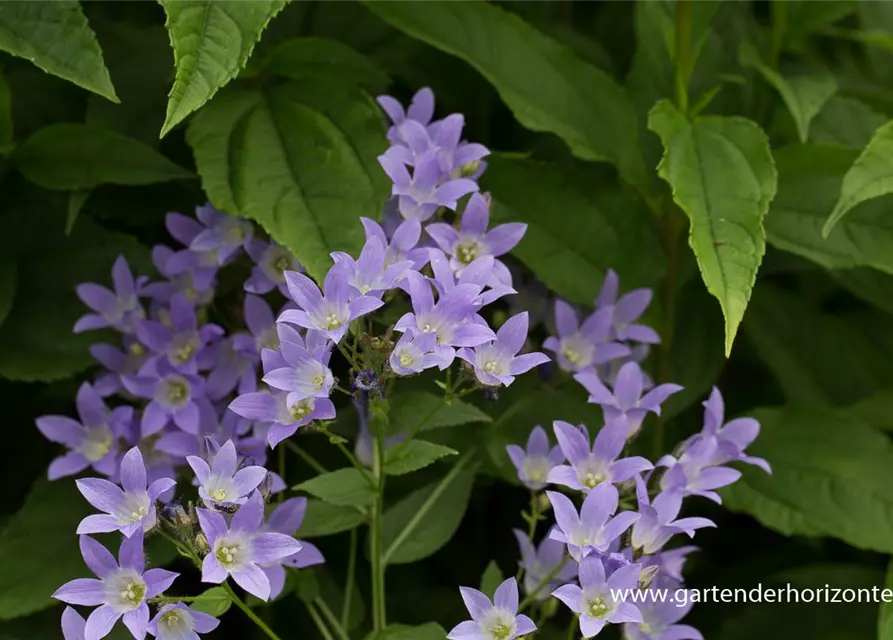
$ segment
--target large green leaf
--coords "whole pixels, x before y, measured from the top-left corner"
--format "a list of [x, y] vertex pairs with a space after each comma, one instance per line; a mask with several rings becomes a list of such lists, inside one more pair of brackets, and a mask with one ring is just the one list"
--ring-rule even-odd
[[756, 69], [778, 92], [789, 111], [795, 123], [800, 141], [805, 143], [808, 138], [811, 122], [837, 90], [836, 80], [830, 75], [798, 75], [786, 77], [760, 60], [754, 50], [749, 46], [742, 49], [742, 62]]
[[17, 148], [12, 159], [16, 166], [28, 180], [47, 189], [70, 190], [90, 189], [103, 184], [143, 185], [193, 177], [191, 173], [178, 166], [150, 147], [143, 143], [102, 128], [83, 124], [59, 123], [40, 129]]
[[809, 259], [827, 268], [838, 269], [867, 266], [893, 274], [893, 218], [888, 214], [893, 197], [884, 197], [861, 204], [839, 223], [840, 228], [826, 240], [822, 238], [821, 229], [838, 196], [843, 178], [859, 152], [855, 150], [831, 145], [808, 144], [791, 146], [776, 150], [774, 154], [779, 176], [778, 194], [772, 203], [765, 222], [768, 241], [774, 246]]
[[844, 176], [839, 199], [822, 229], [822, 236], [827, 239], [835, 225], [849, 212], [859, 204], [893, 192], [893, 120], [878, 128], [869, 143]]
[[370, 99], [353, 85], [320, 82], [290, 83], [265, 90], [224, 90], [191, 121], [187, 136], [208, 196], [219, 209], [256, 220], [279, 242], [290, 248], [313, 276], [321, 280], [331, 264], [330, 252], [334, 250], [357, 252], [362, 245], [363, 233], [358, 216], [377, 217], [388, 192], [387, 179], [375, 159], [387, 146], [380, 114]]
[[39, 1], [13, 1], [0, 3], [0, 49], [31, 61], [46, 72], [68, 80], [115, 102], [119, 101], [104, 63], [100, 47], [77, 0]]
[[386, 452], [386, 459], [383, 471], [390, 475], [403, 475], [426, 467], [440, 459], [447, 456], [456, 455], [458, 452], [452, 448], [420, 440], [412, 440], [405, 447], [400, 444], [395, 445]]
[[607, 160], [617, 165], [625, 180], [636, 185], [646, 185], [647, 177], [638, 148], [635, 116], [625, 91], [607, 74], [577, 57], [572, 51], [541, 33], [518, 17], [486, 1], [466, 2], [433, 1], [424, 3], [372, 1], [365, 4], [387, 22], [410, 35], [468, 62], [492, 83], [521, 124], [532, 130], [550, 132], [562, 137], [576, 156], [586, 160]]
[[772, 466], [772, 476], [756, 468], [747, 468], [741, 480], [721, 491], [726, 506], [733, 510], [749, 513], [765, 525], [787, 535], [834, 536], [856, 547], [889, 553], [893, 550], [893, 446], [886, 435], [839, 412], [816, 409], [785, 408], [759, 410], [754, 414], [762, 426], [760, 436], [748, 450], [749, 454], [766, 458]]
[[189, 605], [192, 609], [217, 617], [222, 615], [228, 611], [232, 603], [232, 599], [223, 587], [213, 587], [204, 591]]
[[286, 0], [254, 0], [250, 2], [221, 2], [213, 0], [161, 0], [167, 16], [167, 27], [175, 57], [176, 77], [170, 93], [165, 122], [161, 131], [162, 137], [187, 116], [211, 99], [216, 92], [234, 78], [245, 65], [267, 24], [286, 5]]
[[377, 494], [365, 475], [361, 474], [359, 470], [351, 467], [319, 475], [294, 487], [294, 489], [304, 491], [313, 495], [332, 505], [361, 507], [370, 504]]
[[820, 143], [832, 143], [861, 149], [867, 145], [876, 129], [886, 122], [885, 116], [863, 103], [855, 99], [837, 95], [830, 98], [813, 120], [810, 129], [810, 140]]
[[69, 238], [64, 234], [65, 204], [59, 200], [57, 211], [47, 210], [54, 201], [41, 200], [36, 203], [23, 203], [23, 210], [15, 210], [2, 217], [14, 232], [15, 250], [17, 265], [17, 287], [12, 309], [0, 329], [0, 376], [23, 381], [48, 381], [68, 377], [90, 366], [93, 361], [87, 350], [91, 344], [102, 341], [104, 334], [93, 332], [76, 335], [71, 332], [76, 319], [89, 311], [75, 295], [75, 286], [85, 282], [110, 284], [112, 264], [119, 254], [125, 255], [135, 273], [149, 274], [151, 269], [148, 249], [129, 236], [105, 230], [89, 219], [81, 219]]
[[754, 122], [738, 117], [705, 117], [689, 121], [667, 101], [661, 101], [653, 108], [649, 116], [649, 128], [660, 136], [665, 152], [658, 169], [659, 174], [671, 187], [675, 203], [687, 214], [691, 222], [690, 244], [696, 256], [706, 288], [719, 300], [726, 322], [725, 352], [729, 354], [739, 325], [743, 317], [765, 248], [764, 216], [775, 194], [777, 175], [766, 135]]
[[441, 428], [459, 426], [472, 423], [488, 422], [492, 419], [488, 415], [473, 405], [455, 398], [447, 404], [442, 397], [423, 391], [416, 391], [395, 394], [389, 401], [390, 408], [387, 434], [410, 433], [417, 429], [421, 432]]
[[744, 326], [757, 351], [775, 375], [789, 402], [807, 405], [840, 405], [854, 402], [876, 391], [893, 385], [893, 371], [889, 366], [890, 352], [847, 317], [822, 312], [792, 293], [779, 290], [767, 285], [759, 288], [752, 301], [752, 307]]
[[385, 91], [390, 81], [388, 76], [376, 63], [340, 42], [323, 38], [307, 37], [290, 39], [280, 44], [269, 53], [255, 71], [261, 71], [301, 81], [325, 79], [334, 75], [340, 79], [348, 80], [376, 92]]
[[582, 163], [555, 165], [497, 155], [488, 159], [488, 169], [482, 178], [482, 185], [494, 195], [493, 223], [522, 222], [529, 225], [525, 236], [513, 253], [556, 293], [576, 303], [591, 304], [598, 292], [607, 270], [612, 268], [622, 275], [625, 286], [652, 285], [663, 275], [664, 260], [646, 208], [614, 185], [608, 184], [594, 188], [591, 168]]
[[[889, 602], [885, 600], [881, 605], [878, 621], [878, 640], [893, 640], [893, 603]], [[884, 586], [886, 590], [893, 590], [893, 561], [891, 561], [888, 567]]]
[[316, 499], [308, 499], [306, 515], [297, 535], [301, 538], [312, 538], [336, 534], [353, 529], [365, 521], [365, 516], [362, 510], [353, 507], [333, 505]]
[[389, 564], [403, 564], [418, 561], [434, 553], [450, 540], [458, 528], [466, 509], [474, 482], [477, 465], [469, 454], [458, 462], [443, 479], [416, 490], [385, 511], [382, 523], [382, 537], [385, 562]]

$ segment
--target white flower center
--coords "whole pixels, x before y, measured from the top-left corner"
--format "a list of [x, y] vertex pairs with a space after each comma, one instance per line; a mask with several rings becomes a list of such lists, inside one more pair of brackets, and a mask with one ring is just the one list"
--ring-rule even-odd
[[336, 330], [343, 325], [343, 321], [334, 312], [328, 314], [325, 318], [325, 326], [327, 330], [332, 331]]
[[408, 366], [412, 364], [413, 360], [412, 356], [405, 352], [404, 352], [399, 355], [399, 360], [400, 364], [404, 366]]
[[482, 630], [488, 633], [493, 640], [507, 640], [516, 636], [516, 621], [514, 616], [509, 612], [503, 609], [493, 608], [484, 618], [480, 625]]
[[480, 254], [480, 244], [473, 240], [462, 244], [457, 245], [455, 253], [457, 260], [461, 263], [467, 265], [474, 261]]
[[185, 622], [185, 621], [181, 615], [179, 610], [171, 610], [161, 615], [161, 622], [170, 628], [174, 628], [178, 627]]
[[162, 383], [162, 398], [167, 405], [175, 407], [184, 405], [190, 396], [190, 386], [188, 381], [184, 377], [172, 375], [166, 378]]
[[290, 415], [296, 420], [301, 420], [311, 413], [313, 409], [312, 399], [307, 399], [296, 402], [289, 410]]
[[142, 576], [132, 569], [121, 569], [103, 580], [106, 602], [119, 612], [126, 612], [136, 610], [145, 599], [147, 588]]
[[244, 551], [242, 545], [234, 542], [227, 542], [218, 546], [215, 554], [218, 561], [224, 568], [228, 568], [238, 566]]
[[587, 600], [587, 615], [594, 618], [601, 619], [607, 615], [609, 607], [605, 602], [603, 596], [599, 596]]
[[80, 447], [81, 454], [90, 462], [96, 462], [106, 457], [110, 451], [114, 441], [113, 434], [107, 425], [92, 427], [87, 427], [84, 439]]

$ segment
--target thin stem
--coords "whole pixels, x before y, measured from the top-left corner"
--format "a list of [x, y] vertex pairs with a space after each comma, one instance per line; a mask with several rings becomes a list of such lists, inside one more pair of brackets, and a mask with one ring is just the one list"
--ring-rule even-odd
[[326, 468], [296, 444], [288, 439], [282, 442], [286, 446], [300, 457], [318, 473], [327, 473]]
[[[538, 493], [531, 491], [530, 510], [530, 516], [527, 537], [532, 543], [535, 534], [540, 512], [539, 509]], [[516, 581], [520, 581], [525, 569], [522, 564], [519, 569], [516, 575]]]
[[[280, 447], [278, 454], [278, 474], [287, 485], [286, 474], [286, 452], [285, 447]], [[277, 502], [280, 503], [284, 502], [285, 492], [284, 491], [280, 491], [277, 497]]]
[[532, 591], [524, 599], [519, 606], [519, 613], [523, 613], [525, 609], [532, 604], [537, 596], [542, 590], [546, 586], [552, 581], [568, 562], [570, 556], [565, 556], [561, 563], [559, 563], [545, 576], [541, 580]]
[[770, 67], [774, 70], [778, 69], [784, 38], [787, 28], [788, 7], [786, 1], [778, 0], [772, 0], [771, 5], [772, 24], [771, 25], [771, 46], [769, 62]]
[[224, 589], [230, 597], [233, 603], [239, 608], [272, 640], [282, 640], [279, 636], [269, 628], [267, 624], [252, 611], [232, 589], [228, 582], [224, 581], [222, 585]]
[[347, 629], [352, 601], [352, 596], [355, 579], [356, 561], [358, 541], [358, 530], [355, 528], [351, 530], [349, 554], [344, 596], [341, 615], [341, 625]]
[[318, 629], [325, 640], [335, 640], [333, 635], [329, 631], [320, 615], [310, 602], [305, 603], [309, 614]]
[[692, 68], [692, 29], [694, 0], [677, 0], [676, 5], [675, 59], [675, 77], [676, 99], [677, 106], [683, 114], [687, 114], [689, 109], [689, 100], [688, 89]]
[[353, 369], [358, 372], [360, 369], [360, 367], [356, 360], [344, 346], [340, 341], [337, 345], [338, 348], [341, 353], [350, 364]]
[[569, 625], [567, 635], [567, 640], [573, 640], [574, 638], [579, 619], [579, 616], [576, 615], [572, 617]]
[[370, 550], [373, 605], [373, 623], [374, 631], [379, 632], [386, 627], [385, 580], [384, 576], [386, 560], [382, 552], [381, 526], [383, 514], [383, 499], [385, 480], [383, 472], [384, 442], [383, 426], [376, 419], [375, 426], [373, 457], [373, 473], [376, 483], [376, 496], [371, 507], [370, 530]]
[[346, 631], [322, 598], [318, 597], [314, 600], [314, 603], [319, 609], [340, 640], [350, 640], [349, 636]]

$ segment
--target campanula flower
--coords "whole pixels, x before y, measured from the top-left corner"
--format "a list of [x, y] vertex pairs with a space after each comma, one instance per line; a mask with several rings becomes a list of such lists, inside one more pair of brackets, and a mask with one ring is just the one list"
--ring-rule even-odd
[[460, 593], [472, 619], [461, 623], [452, 629], [446, 637], [450, 640], [512, 640], [536, 631], [536, 626], [528, 616], [518, 613], [519, 601], [518, 587], [514, 578], [510, 578], [497, 587], [492, 601], [483, 593], [475, 589], [467, 587], [460, 587]]
[[595, 301], [595, 307], [600, 310], [605, 310], [610, 314], [613, 339], [624, 341], [632, 341], [650, 344], [656, 344], [660, 342], [660, 336], [649, 326], [635, 323], [649, 305], [653, 295], [651, 289], [643, 288], [632, 291], [618, 298], [619, 290], [619, 278], [613, 270], [609, 269], [600, 292]]
[[304, 272], [303, 267], [289, 249], [273, 241], [268, 242], [254, 237], [245, 247], [248, 254], [255, 263], [251, 275], [245, 283], [244, 287], [247, 292], [258, 294], [265, 294], [277, 288], [284, 296], [288, 294], [284, 275], [285, 271]]
[[610, 339], [611, 321], [611, 312], [597, 310], [581, 323], [577, 311], [568, 303], [558, 298], [555, 302], [555, 327], [558, 335], [548, 337], [543, 344], [544, 348], [554, 352], [560, 367], [566, 371], [577, 372], [587, 370], [594, 366], [630, 355], [630, 347]]
[[579, 513], [569, 498], [561, 493], [547, 491], [546, 493], [554, 509], [557, 526], [549, 534], [551, 538], [566, 544], [571, 557], [578, 561], [593, 552], [604, 553], [614, 541], [639, 519], [639, 513], [625, 511], [614, 516], [619, 503], [619, 495], [615, 485], [603, 482], [590, 491], [586, 497]]
[[218, 627], [219, 620], [210, 615], [193, 609], [182, 603], [165, 604], [159, 609], [156, 615], [149, 624], [148, 632], [160, 640], [198, 640], [198, 635], [209, 633]]
[[683, 492], [677, 489], [661, 492], [651, 502], [644, 481], [637, 474], [636, 479], [637, 498], [640, 517], [633, 527], [631, 541], [632, 547], [639, 550], [648, 555], [659, 552], [674, 534], [685, 533], [692, 538], [696, 529], [717, 526], [710, 519], [695, 517], [676, 519], [681, 508]]
[[526, 342], [528, 326], [528, 317], [525, 311], [508, 319], [498, 330], [494, 341], [477, 346], [473, 351], [467, 348], [459, 349], [457, 356], [472, 365], [476, 377], [481, 384], [490, 386], [509, 385], [514, 381], [514, 377], [525, 373], [534, 367], [550, 361], [549, 357], [542, 353], [536, 352], [517, 355]]
[[[478, 184], [470, 179], [464, 178], [452, 179], [449, 173], [443, 171], [437, 151], [433, 149], [413, 161], [411, 154], [407, 149], [405, 155], [398, 152], [402, 147], [392, 147], [379, 157], [379, 163], [393, 182], [392, 194], [398, 197], [399, 211], [404, 218], [425, 221], [433, 216], [439, 206], [455, 211], [459, 198], [478, 190]], [[411, 175], [406, 166], [407, 161], [414, 162], [413, 170]]]
[[[566, 553], [566, 546], [547, 535], [541, 542], [539, 547], [535, 547], [525, 532], [515, 529], [513, 531], [518, 541], [521, 552], [521, 559], [518, 564], [524, 569], [523, 587], [525, 592], [535, 600], [540, 601], [546, 600], [554, 589], [563, 584], [575, 579], [577, 575], [577, 563], [570, 560]], [[554, 576], [547, 582], [543, 582], [549, 575]], [[563, 565], [556, 573], [556, 566]]]
[[183, 373], [194, 374], [200, 369], [208, 368], [211, 362], [207, 357], [211, 353], [208, 346], [224, 334], [224, 330], [216, 324], [205, 324], [199, 328], [195, 308], [182, 294], [174, 294], [170, 301], [169, 325], [158, 321], [145, 320], [136, 324], [136, 334], [140, 341], [152, 351], [158, 354], [157, 358], [164, 358], [171, 367]]
[[178, 427], [188, 433], [197, 434], [200, 422], [200, 404], [204, 399], [204, 383], [200, 377], [179, 372], [169, 365], [165, 359], [154, 363], [147, 363], [136, 376], [123, 376], [122, 380], [128, 391], [135, 396], [151, 400], [143, 411], [141, 423], [141, 432], [144, 438], [159, 432], [172, 421]]
[[89, 283], [79, 285], [76, 289], [77, 294], [83, 303], [95, 312], [81, 317], [74, 326], [74, 332], [79, 333], [90, 330], [111, 327], [125, 333], [132, 332], [136, 323], [143, 318], [145, 313], [139, 297], [146, 278], [140, 277], [135, 280], [124, 256], [119, 256], [114, 264], [112, 273], [114, 286], [114, 292], [101, 285]]
[[384, 263], [386, 267], [405, 261], [410, 261], [414, 270], [420, 270], [428, 261], [428, 252], [426, 248], [418, 246], [421, 235], [421, 222], [416, 219], [402, 220], [393, 230], [389, 237], [384, 227], [375, 221], [364, 217], [360, 218], [365, 230], [367, 243], [375, 237], [386, 247]]
[[351, 298], [368, 295], [379, 298], [387, 291], [393, 288], [396, 282], [403, 277], [413, 265], [412, 261], [404, 260], [387, 265], [386, 261], [387, 245], [379, 238], [374, 236], [367, 240], [357, 260], [343, 252], [333, 252], [331, 256], [335, 262], [344, 264], [348, 273], [347, 282], [351, 289], [350, 294]]
[[236, 448], [232, 440], [227, 440], [211, 459], [210, 465], [199, 456], [188, 456], [187, 461], [194, 472], [199, 483], [199, 495], [209, 508], [215, 508], [220, 505], [243, 504], [247, 500], [247, 496], [259, 486], [267, 474], [267, 470], [263, 467], [255, 465], [245, 466], [240, 468]]
[[[319, 549], [313, 544], [298, 540], [302, 548], [293, 555], [260, 566], [271, 583], [271, 598], [275, 598], [282, 592], [285, 582], [285, 566], [297, 569], [324, 563], [325, 559]], [[286, 500], [277, 506], [270, 515], [264, 526], [265, 530], [287, 535], [294, 536], [300, 528], [306, 512], [307, 498], [300, 497]]]
[[565, 461], [565, 455], [559, 446], [550, 448], [548, 437], [545, 430], [537, 424], [531, 432], [526, 443], [526, 450], [517, 445], [511, 444], [506, 447], [507, 452], [518, 473], [518, 477], [524, 485], [534, 491], [539, 491], [547, 485], [547, 478], [551, 470]]

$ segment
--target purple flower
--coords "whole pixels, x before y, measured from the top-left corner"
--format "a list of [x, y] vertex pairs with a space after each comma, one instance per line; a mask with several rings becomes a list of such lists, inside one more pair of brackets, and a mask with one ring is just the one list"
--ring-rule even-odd
[[435, 333], [416, 333], [408, 331], [402, 335], [394, 347], [389, 359], [390, 368], [398, 375], [405, 376], [417, 374], [426, 369], [436, 367], [444, 371], [451, 363], [451, 359], [436, 350], [437, 342], [437, 337]]
[[380, 299], [363, 295], [350, 299], [349, 273], [345, 263], [337, 263], [330, 269], [325, 278], [323, 294], [312, 280], [305, 275], [289, 271], [285, 275], [290, 296], [299, 308], [282, 311], [278, 322], [286, 322], [310, 329], [321, 331], [337, 344], [343, 337], [347, 331], [351, 321], [381, 307], [383, 303]]
[[198, 640], [198, 634], [211, 633], [219, 624], [219, 620], [208, 614], [194, 610], [182, 603], [163, 605], [149, 624], [148, 632], [160, 640]]
[[[448, 224], [442, 223], [434, 223], [427, 226], [425, 230], [445, 253], [451, 257], [450, 266], [458, 275], [477, 258], [487, 255], [497, 257], [511, 251], [520, 241], [526, 231], [527, 225], [520, 223], [509, 223], [496, 226], [488, 232], [489, 216], [489, 199], [477, 192], [469, 200], [464, 211], [458, 231]], [[498, 284], [511, 286], [511, 275], [501, 262], [496, 261], [494, 265], [495, 271], [494, 276]]]
[[481, 384], [490, 386], [509, 385], [514, 381], [514, 376], [522, 374], [539, 365], [550, 361], [549, 357], [542, 353], [537, 352], [517, 355], [527, 339], [528, 316], [525, 311], [508, 319], [498, 330], [494, 341], [477, 346], [473, 351], [466, 348], [460, 349], [457, 355], [473, 366], [476, 377]]
[[476, 285], [459, 285], [443, 294], [435, 304], [431, 286], [427, 278], [416, 272], [409, 272], [404, 281], [410, 295], [413, 311], [402, 316], [395, 325], [395, 332], [408, 332], [434, 333], [436, 337], [438, 354], [451, 363], [455, 355], [454, 347], [473, 347], [495, 339], [497, 337], [476, 312], [480, 306], [477, 300], [480, 290]]
[[268, 350], [263, 353], [265, 375], [262, 380], [272, 388], [289, 392], [287, 399], [288, 407], [292, 407], [301, 400], [309, 398], [328, 398], [334, 383], [334, 377], [328, 366], [329, 352], [326, 350], [310, 349], [295, 329], [283, 324], [279, 324], [280, 352], [273, 352]]
[[259, 486], [267, 474], [267, 469], [256, 465], [239, 468], [236, 448], [232, 440], [227, 440], [211, 460], [211, 466], [198, 456], [187, 456], [187, 462], [193, 470], [200, 485], [198, 492], [205, 505], [211, 508], [226, 504], [244, 504], [248, 495]]
[[228, 527], [225, 517], [217, 512], [204, 509], [196, 509], [202, 530], [208, 541], [210, 550], [204, 559], [202, 569], [202, 581], [220, 584], [230, 575], [246, 591], [265, 601], [270, 597], [271, 584], [261, 566], [289, 557], [300, 551], [302, 545], [289, 535], [263, 531], [264, 502], [259, 492], [255, 492], [236, 512]]
[[368, 295], [379, 298], [387, 291], [393, 288], [396, 282], [403, 277], [413, 265], [413, 261], [405, 260], [387, 265], [386, 260], [387, 244], [377, 237], [373, 237], [367, 240], [358, 259], [354, 260], [350, 255], [343, 252], [334, 252], [330, 255], [336, 263], [343, 263], [348, 273], [347, 282], [351, 289], [350, 298]]
[[79, 422], [65, 416], [51, 415], [36, 418], [36, 426], [47, 439], [66, 445], [70, 451], [53, 461], [47, 471], [50, 480], [79, 473], [90, 466], [103, 475], [112, 476], [117, 473], [118, 440], [131, 425], [133, 418], [133, 407], [118, 407], [110, 411], [100, 396], [90, 384], [85, 382], [80, 386], [76, 398], [76, 406], [81, 421]]
[[610, 340], [611, 322], [611, 312], [599, 310], [590, 315], [581, 325], [578, 315], [574, 308], [565, 301], [558, 299], [555, 302], [555, 323], [558, 335], [547, 338], [542, 347], [555, 353], [560, 367], [564, 370], [576, 372], [586, 370], [592, 367], [630, 354], [630, 349], [625, 345]]
[[572, 558], [578, 561], [594, 551], [604, 553], [612, 543], [640, 518], [639, 513], [624, 511], [613, 517], [619, 503], [619, 494], [613, 484], [602, 483], [590, 491], [584, 501], [579, 514], [568, 496], [547, 490], [547, 495], [554, 509], [557, 526], [549, 534], [552, 539], [565, 543]]
[[639, 608], [631, 602], [625, 602], [625, 596], [638, 588], [640, 565], [632, 564], [619, 568], [606, 578], [605, 567], [600, 557], [588, 556], [580, 562], [579, 573], [580, 585], [568, 584], [554, 590], [553, 595], [567, 605], [574, 613], [578, 614], [581, 632], [586, 639], [599, 634], [606, 624], [641, 623], [643, 618]]
[[[433, 216], [439, 206], [452, 210], [456, 209], [458, 199], [478, 190], [478, 183], [466, 178], [452, 179], [450, 173], [443, 170], [437, 150], [433, 149], [418, 158], [414, 158], [409, 150], [401, 147], [392, 147], [379, 157], [379, 162], [393, 182], [392, 194], [399, 197], [398, 201], [399, 211], [404, 218], [424, 221]], [[408, 163], [413, 163], [413, 171], [411, 176], [406, 167]]]
[[720, 465], [730, 462], [737, 461], [756, 466], [771, 474], [771, 467], [765, 459], [746, 455], [744, 451], [758, 436], [760, 428], [759, 421], [748, 417], [734, 419], [724, 424], [724, 404], [721, 392], [717, 387], [713, 387], [710, 398], [702, 404], [705, 408], [703, 435], [716, 437], [717, 447], [714, 457], [710, 461], [710, 465]]
[[460, 587], [460, 593], [472, 619], [455, 626], [446, 637], [451, 640], [512, 640], [536, 631], [536, 626], [528, 616], [518, 613], [519, 601], [518, 587], [514, 578], [510, 578], [498, 586], [494, 595], [493, 603], [483, 592], [467, 587]]
[[275, 242], [268, 242], [255, 238], [246, 243], [246, 251], [255, 263], [250, 277], [245, 283], [245, 290], [251, 293], [264, 294], [276, 288], [284, 295], [288, 294], [284, 273], [286, 271], [302, 272], [303, 268], [291, 252], [286, 248]]
[[207, 368], [208, 345], [223, 335], [225, 331], [217, 325], [207, 324], [199, 328], [194, 307], [182, 294], [174, 294], [170, 301], [170, 326], [158, 321], [142, 321], [136, 324], [136, 334], [140, 341], [166, 361], [173, 368], [184, 373], [195, 374], [199, 368]]
[[437, 249], [429, 249], [429, 259], [435, 276], [432, 282], [441, 296], [460, 285], [473, 285], [479, 288], [479, 295], [475, 303], [477, 308], [487, 305], [506, 295], [517, 293], [512, 287], [498, 283], [488, 289], [483, 290], [494, 282], [494, 266], [497, 261], [491, 256], [483, 256], [475, 260], [466, 267], [457, 278], [443, 252]]
[[570, 464], [557, 466], [549, 473], [547, 482], [566, 486], [576, 490], [586, 492], [603, 483], [621, 483], [630, 480], [637, 474], [654, 467], [646, 458], [635, 456], [616, 460], [623, 450], [627, 440], [628, 429], [626, 420], [621, 416], [606, 424], [600, 429], [590, 450], [588, 433], [584, 425], [577, 427], [562, 421], [554, 421], [553, 428], [560, 447]]
[[641, 550], [643, 554], [649, 555], [660, 551], [673, 535], [684, 532], [692, 538], [696, 529], [716, 526], [710, 519], [696, 517], [676, 519], [681, 508], [683, 493], [679, 489], [662, 492], [655, 497], [654, 501], [650, 502], [646, 486], [641, 476], [636, 475], [637, 495], [640, 517], [633, 527], [631, 541], [633, 548]]
[[[261, 566], [270, 581], [271, 589], [270, 597], [275, 598], [282, 592], [285, 582], [285, 566], [297, 569], [324, 563], [326, 559], [315, 545], [299, 540], [301, 547], [299, 551], [292, 555]], [[272, 513], [264, 526], [265, 530], [287, 535], [294, 536], [300, 527], [305, 515], [307, 503], [306, 498], [291, 498], [278, 505]]]
[[615, 272], [609, 269], [601, 290], [595, 302], [596, 309], [605, 310], [610, 314], [613, 339], [624, 341], [634, 341], [649, 344], [656, 344], [660, 342], [660, 337], [651, 327], [634, 323], [644, 312], [652, 300], [652, 290], [645, 288], [639, 289], [629, 292], [618, 299], [619, 287], [619, 278]]
[[640, 366], [635, 362], [628, 362], [621, 367], [613, 387], [613, 392], [609, 390], [594, 371], [586, 371], [578, 373], [573, 377], [591, 394], [588, 401], [602, 406], [606, 420], [610, 421], [621, 415], [627, 416], [630, 437], [634, 436], [639, 430], [646, 414], [651, 411], [659, 416], [662, 403], [672, 394], [682, 390], [682, 386], [670, 383], [658, 385], [642, 396], [645, 381]]
[[428, 252], [426, 248], [417, 247], [421, 234], [421, 222], [415, 219], [404, 220], [394, 229], [390, 239], [382, 226], [368, 218], [362, 217], [360, 218], [365, 230], [367, 243], [376, 237], [386, 248], [384, 264], [390, 266], [403, 261], [412, 261], [412, 269], [417, 270], [421, 269], [428, 261]]
[[[199, 304], [208, 304], [213, 297], [217, 271], [216, 261], [212, 259], [209, 264], [205, 264], [200, 254], [188, 250], [173, 252], [170, 248], [159, 245], [153, 248], [152, 257], [155, 268], [168, 280], [147, 284], [143, 289], [143, 294], [161, 303], [168, 303], [173, 295], [180, 293], [189, 301]], [[182, 216], [186, 220], [190, 220]]]
[[686, 559], [688, 554], [698, 550], [695, 546], [690, 545], [667, 550], [648, 556], [644, 556], [640, 559], [643, 567], [652, 567], [656, 568], [658, 575], [667, 577], [678, 582], [683, 581], [682, 573]]
[[556, 446], [550, 449], [548, 437], [544, 429], [537, 425], [530, 433], [526, 446], [526, 451], [517, 445], [511, 444], [506, 447], [507, 452], [518, 473], [519, 478], [525, 486], [534, 491], [539, 491], [546, 486], [547, 478], [552, 468], [564, 462], [565, 456], [560, 447]]
[[91, 283], [79, 285], [75, 291], [82, 302], [97, 313], [84, 315], [75, 323], [74, 332], [79, 333], [90, 330], [111, 327], [128, 334], [133, 331], [135, 323], [144, 317], [144, 310], [138, 298], [145, 280], [143, 276], [135, 280], [124, 256], [119, 256], [114, 264], [112, 273], [114, 286], [114, 292], [103, 286]]
[[61, 622], [63, 636], [64, 640], [85, 640], [85, 629], [86, 621], [72, 608], [67, 606], [63, 612]]
[[[525, 532], [515, 529], [513, 531], [518, 541], [522, 556], [519, 565], [524, 569], [524, 580], [523, 585], [525, 593], [540, 601], [547, 599], [552, 591], [558, 586], [576, 578], [577, 574], [577, 566], [575, 562], [567, 561], [565, 545], [551, 538], [547, 535], [536, 549]], [[547, 583], [543, 582], [561, 563], [565, 564]]]
[[404, 140], [400, 133], [400, 128], [406, 121], [413, 121], [424, 126], [429, 125], [434, 113], [434, 94], [430, 88], [423, 87], [413, 97], [409, 107], [405, 112], [400, 102], [390, 96], [382, 95], [376, 100], [392, 121], [393, 125], [388, 132], [388, 137], [392, 142], [402, 144]]
[[102, 343], [90, 345], [90, 355], [108, 370], [98, 376], [94, 382], [95, 390], [104, 398], [120, 392], [123, 388], [122, 375], [129, 375], [136, 374], [150, 356], [147, 350], [135, 337], [125, 335], [123, 341], [124, 351], [112, 345]]
[[75, 480], [79, 491], [90, 504], [104, 513], [88, 516], [82, 520], [77, 529], [78, 534], [102, 533], [116, 531], [121, 531], [127, 538], [142, 530], [150, 530], [156, 525], [156, 513], [155, 502], [161, 494], [175, 486], [177, 482], [171, 478], [160, 478], [148, 485], [147, 472], [140, 449], [134, 447], [123, 456], [120, 467], [121, 487], [105, 479], [89, 478]]
[[[99, 607], [91, 613], [85, 625], [83, 637], [87, 640], [97, 640], [106, 637], [120, 618], [136, 640], [144, 640], [149, 622], [149, 609], [146, 601], [163, 593], [179, 574], [162, 569], [145, 570], [145, 557], [143, 549], [143, 532], [139, 528], [132, 536], [123, 540], [120, 546], [118, 562], [103, 545], [87, 536], [80, 536], [80, 547], [85, 563], [99, 579], [75, 579], [60, 587], [52, 597], [68, 604]], [[67, 626], [69, 631], [76, 631], [78, 623], [70, 614], [67, 621], [63, 616], [63, 630]]]
[[177, 427], [188, 433], [197, 434], [200, 422], [200, 401], [204, 399], [204, 383], [199, 377], [178, 372], [168, 365], [166, 361], [156, 363], [148, 363], [137, 376], [122, 376], [125, 387], [135, 396], [151, 400], [144, 410], [141, 422], [141, 431], [143, 438], [159, 432], [172, 420]]
[[238, 250], [251, 240], [253, 233], [253, 226], [249, 221], [219, 212], [209, 204], [196, 209], [196, 213], [199, 220], [206, 228], [202, 230], [194, 237], [189, 245], [191, 250], [201, 252], [212, 252], [216, 255], [217, 265], [222, 265], [229, 261]]
[[257, 392], [242, 395], [233, 400], [229, 407], [232, 412], [246, 418], [272, 424], [268, 429], [266, 437], [270, 447], [275, 447], [282, 441], [293, 435], [298, 429], [314, 420], [330, 420], [335, 418], [336, 413], [334, 405], [328, 398], [309, 397], [298, 401], [288, 407], [287, 393], [273, 391], [269, 393]]

